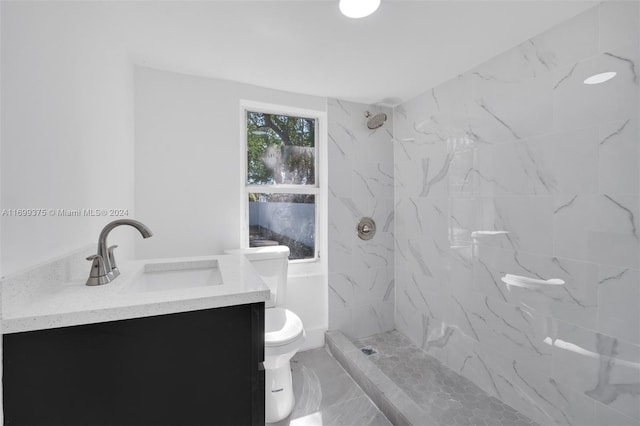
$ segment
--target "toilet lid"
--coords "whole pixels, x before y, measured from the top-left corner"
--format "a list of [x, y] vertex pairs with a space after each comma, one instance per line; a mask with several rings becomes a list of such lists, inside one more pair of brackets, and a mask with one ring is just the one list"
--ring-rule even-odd
[[283, 308], [270, 308], [265, 310], [265, 346], [280, 346], [285, 345], [297, 339], [303, 332], [303, 325], [301, 320], [295, 313]]

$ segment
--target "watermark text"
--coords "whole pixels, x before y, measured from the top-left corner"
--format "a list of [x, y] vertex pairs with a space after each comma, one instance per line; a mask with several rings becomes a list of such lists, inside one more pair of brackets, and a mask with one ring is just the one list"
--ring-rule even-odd
[[7, 209], [2, 209], [1, 213], [2, 217], [125, 217], [129, 215], [129, 209], [123, 209], [91, 208], [74, 209], [54, 208], [9, 208]]

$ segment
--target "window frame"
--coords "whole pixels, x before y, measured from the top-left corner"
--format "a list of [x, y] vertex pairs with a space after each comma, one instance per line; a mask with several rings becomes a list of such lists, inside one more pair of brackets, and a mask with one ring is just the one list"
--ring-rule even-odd
[[[320, 272], [314, 265], [321, 264], [325, 253], [326, 243], [327, 215], [326, 209], [327, 203], [327, 116], [326, 111], [322, 111], [246, 100], [240, 100], [241, 142], [241, 218], [240, 247], [249, 248], [249, 193], [277, 193], [300, 194], [314, 194], [315, 208], [315, 245], [313, 258], [289, 260], [290, 265], [296, 265], [300, 272]], [[316, 158], [315, 171], [315, 185], [278, 184], [250, 185], [248, 181], [248, 166], [247, 155], [248, 149], [247, 130], [247, 112], [256, 112], [305, 118], [315, 120], [315, 154]]]

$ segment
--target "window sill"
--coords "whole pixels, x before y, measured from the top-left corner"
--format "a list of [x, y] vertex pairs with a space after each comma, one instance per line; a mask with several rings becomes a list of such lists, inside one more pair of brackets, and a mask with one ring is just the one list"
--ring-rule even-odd
[[321, 259], [318, 258], [314, 259], [310, 259], [289, 261], [288, 276], [298, 276], [319, 275], [323, 273], [323, 263]]

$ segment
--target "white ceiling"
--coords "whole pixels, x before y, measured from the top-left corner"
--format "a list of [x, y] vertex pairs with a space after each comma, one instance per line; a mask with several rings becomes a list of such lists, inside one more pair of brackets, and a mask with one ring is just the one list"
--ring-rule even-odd
[[222, 1], [118, 2], [116, 17], [136, 63], [191, 74], [238, 81], [281, 90], [368, 103], [393, 103], [411, 98], [564, 21], [595, 5], [596, 1], [490, 1], [415, 1], [384, 0], [376, 13], [364, 19], [354, 20], [342, 16], [338, 9], [338, 0], [256, 1]]

